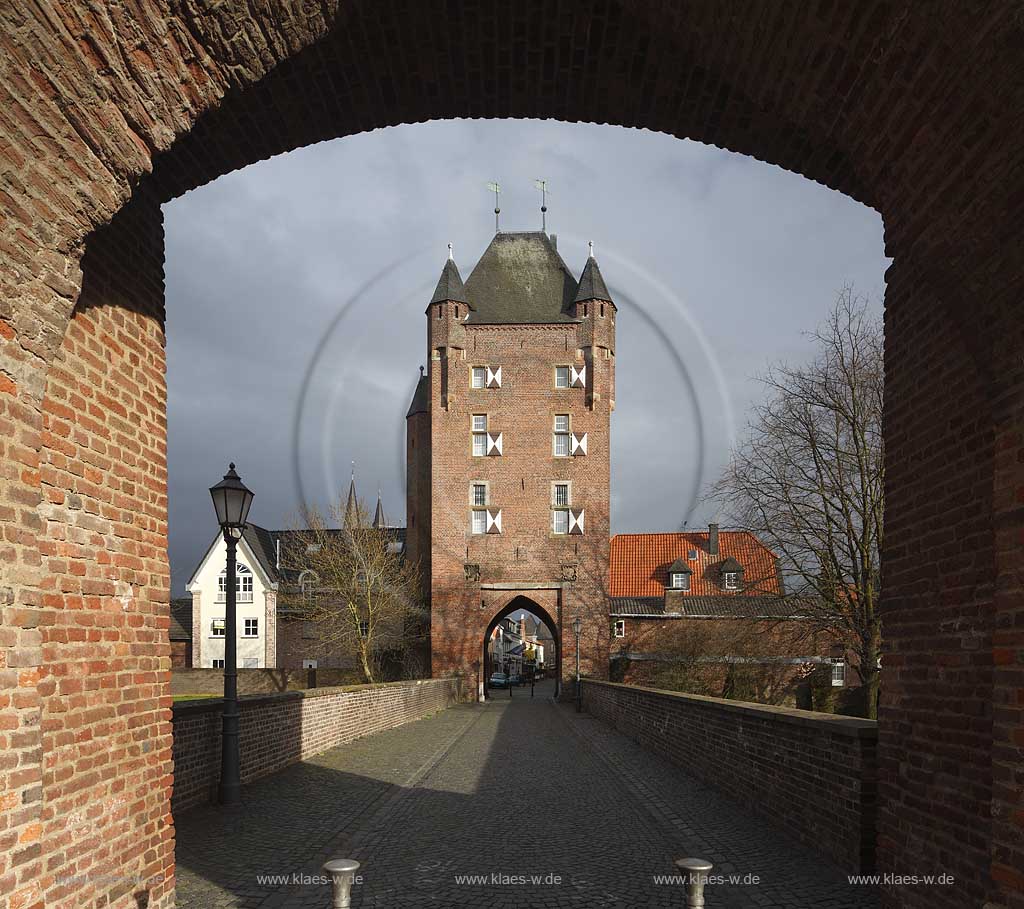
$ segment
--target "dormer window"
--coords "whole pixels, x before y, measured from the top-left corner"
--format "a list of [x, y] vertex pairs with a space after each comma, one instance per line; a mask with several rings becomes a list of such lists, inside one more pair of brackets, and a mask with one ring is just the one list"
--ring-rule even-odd
[[690, 549], [688, 553], [688, 557], [689, 561], [697, 561], [698, 553], [696, 549]]
[[743, 572], [743, 567], [738, 561], [731, 557], [724, 560], [718, 567], [720, 585], [723, 590], [730, 591], [737, 591], [742, 588]]
[[680, 572], [675, 572], [670, 575], [670, 585], [672, 589], [679, 590], [688, 590], [690, 586], [690, 576], [688, 573]]
[[668, 590], [686, 591], [690, 589], [690, 582], [691, 570], [682, 558], [678, 558], [667, 568], [667, 577], [666, 586]]

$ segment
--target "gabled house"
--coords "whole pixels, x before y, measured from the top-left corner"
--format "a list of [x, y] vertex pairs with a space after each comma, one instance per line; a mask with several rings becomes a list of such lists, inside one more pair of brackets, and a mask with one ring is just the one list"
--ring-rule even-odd
[[755, 670], [779, 691], [810, 674], [815, 666], [827, 663], [831, 684], [841, 688], [849, 684], [844, 647], [809, 621], [805, 601], [787, 596], [776, 555], [750, 532], [722, 530], [714, 523], [704, 532], [621, 534], [611, 538], [609, 590], [612, 676], [641, 684], [669, 677], [680, 664], [700, 668], [689, 676], [706, 686], [705, 693], [726, 694], [741, 665], [748, 676]]
[[[237, 656], [238, 668], [350, 668], [348, 657], [324, 652], [300, 608], [279, 606], [279, 594], [289, 588], [298, 589], [310, 579], [302, 566], [293, 563], [301, 533], [289, 530], [268, 530], [250, 522], [246, 527], [236, 547], [236, 600]], [[198, 668], [223, 668], [226, 608], [226, 546], [219, 532], [209, 546], [186, 586], [191, 596], [191, 666]], [[379, 497], [373, 526], [390, 537], [389, 547], [400, 556], [405, 556], [405, 527], [387, 527]], [[349, 495], [351, 509], [355, 506], [354, 482]]]

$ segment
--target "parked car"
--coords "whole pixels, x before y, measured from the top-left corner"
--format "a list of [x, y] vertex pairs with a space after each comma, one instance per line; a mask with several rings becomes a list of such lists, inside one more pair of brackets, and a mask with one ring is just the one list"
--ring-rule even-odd
[[509, 676], [502, 672], [496, 672], [491, 675], [488, 683], [488, 687], [493, 688], [509, 688]]
[[508, 681], [509, 685], [516, 686], [521, 686], [525, 684], [523, 677], [519, 673], [514, 673], [509, 676]]

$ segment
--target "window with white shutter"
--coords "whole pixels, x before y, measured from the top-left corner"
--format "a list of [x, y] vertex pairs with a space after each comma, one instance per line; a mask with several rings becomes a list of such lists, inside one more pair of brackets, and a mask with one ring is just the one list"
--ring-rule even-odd
[[485, 387], [486, 383], [487, 368], [485, 367], [478, 366], [471, 369], [471, 387], [475, 389], [481, 389]]
[[564, 535], [569, 533], [569, 509], [565, 508], [557, 508], [552, 510], [552, 533], [559, 535]]
[[553, 454], [557, 457], [568, 457], [571, 452], [570, 418], [568, 414], [559, 414], [554, 416], [553, 445]]
[[588, 433], [571, 433], [570, 455], [575, 456], [586, 456], [587, 452], [587, 445]]
[[500, 534], [502, 531], [502, 513], [501, 509], [493, 510], [489, 509], [485, 512], [487, 517], [486, 524], [486, 532]]
[[484, 534], [487, 530], [487, 513], [485, 509], [477, 509], [472, 512], [471, 532], [474, 534]]
[[487, 433], [487, 455], [493, 457], [502, 455], [503, 437], [503, 433]]
[[570, 388], [570, 366], [555, 366], [555, 388]]
[[574, 388], [583, 388], [586, 384], [586, 368], [585, 365], [578, 368], [574, 366], [570, 368], [570, 386]]
[[486, 386], [489, 388], [501, 388], [501, 383], [502, 369], [499, 365], [496, 370], [489, 367], [486, 368]]
[[471, 419], [472, 435], [472, 452], [474, 456], [487, 456], [488, 450], [487, 416], [483, 414], [474, 414]]
[[569, 509], [569, 528], [568, 533], [571, 535], [582, 535], [584, 532], [584, 509]]

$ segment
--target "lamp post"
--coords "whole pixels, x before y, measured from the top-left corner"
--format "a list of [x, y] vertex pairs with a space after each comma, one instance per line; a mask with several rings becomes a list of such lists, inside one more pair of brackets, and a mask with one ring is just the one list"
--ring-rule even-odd
[[580, 618], [577, 615], [572, 622], [572, 628], [575, 635], [576, 651], [576, 689], [575, 693], [576, 707], [576, 712], [581, 712], [582, 706], [581, 687], [580, 664], [580, 637], [582, 626]]
[[222, 481], [209, 489], [223, 534], [227, 551], [225, 589], [226, 611], [225, 624], [224, 691], [222, 718], [222, 750], [219, 801], [224, 806], [238, 805], [240, 801], [240, 773], [239, 720], [237, 694], [236, 617], [236, 545], [243, 532], [254, 495], [245, 486], [235, 472], [235, 466], [232, 462]]

